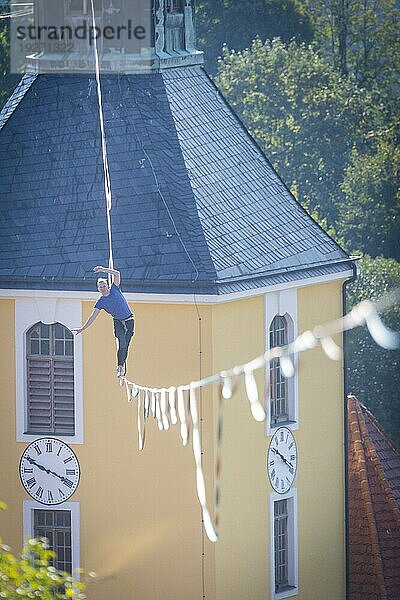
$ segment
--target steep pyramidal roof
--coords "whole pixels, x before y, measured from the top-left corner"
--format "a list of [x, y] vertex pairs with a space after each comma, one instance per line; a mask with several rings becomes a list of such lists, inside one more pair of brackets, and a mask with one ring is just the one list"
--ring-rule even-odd
[[348, 396], [349, 459], [349, 548], [350, 570], [350, 596], [352, 600], [397, 600], [400, 595], [400, 452], [386, 435], [370, 412], [353, 396]]
[[[102, 76], [103, 101], [113, 200], [112, 217], [114, 262], [123, 273], [125, 291], [220, 294], [347, 270], [349, 257], [306, 213], [291, 195], [201, 67], [184, 67], [150, 74]], [[0, 115], [0, 287], [93, 290], [92, 265], [107, 262], [108, 249], [96, 88], [94, 77], [86, 74], [61, 75], [52, 74], [26, 77]]]

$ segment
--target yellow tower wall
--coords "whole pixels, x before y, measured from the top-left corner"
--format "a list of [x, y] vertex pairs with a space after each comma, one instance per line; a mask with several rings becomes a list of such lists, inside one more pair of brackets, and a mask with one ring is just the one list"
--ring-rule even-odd
[[[107, 600], [111, 597], [172, 600], [202, 596], [202, 537], [201, 516], [195, 490], [194, 462], [191, 447], [182, 447], [178, 426], [167, 432], [159, 432], [153, 419], [147, 421], [145, 450], [140, 453], [137, 448], [137, 420], [136, 401], [127, 404], [125, 389], [118, 386], [114, 373], [115, 355], [111, 319], [103, 313], [98, 323], [85, 333], [84, 395], [85, 399], [85, 444], [78, 450], [84, 475], [76, 499], [81, 499], [81, 528], [82, 566], [97, 571], [100, 585], [94, 585], [88, 597], [98, 600]], [[199, 322], [194, 305], [173, 305], [135, 304], [134, 309], [137, 326], [128, 361], [128, 378], [142, 385], [166, 386], [198, 379], [200, 371]], [[213, 592], [214, 567], [213, 546], [208, 544], [204, 566], [208, 592]], [[202, 308], [202, 337], [205, 347], [210, 344], [210, 309]], [[204, 394], [204, 417], [209, 422], [212, 408], [209, 395]], [[204, 446], [209, 448], [213, 438], [212, 431], [205, 433]], [[207, 373], [210, 368], [210, 359], [205, 352], [202, 367]], [[92, 304], [85, 303], [85, 317], [89, 315]], [[206, 464], [212, 460], [212, 455], [206, 451], [204, 458]]]
[[[164, 600], [201, 597], [203, 593], [202, 561], [203, 537], [200, 508], [196, 497], [194, 460], [191, 446], [182, 447], [178, 426], [167, 432], [159, 432], [153, 419], [147, 421], [146, 444], [143, 452], [138, 452], [136, 400], [128, 404], [124, 386], [120, 387], [115, 376], [115, 346], [111, 318], [102, 312], [94, 324], [83, 333], [84, 444], [71, 444], [80, 461], [81, 475], [79, 487], [69, 501], [80, 503], [80, 556], [83, 569], [97, 572], [97, 582], [90, 585], [87, 591], [89, 599], [104, 600], [114, 597], [119, 599]], [[199, 338], [199, 321], [195, 306], [178, 304], [160, 305], [136, 303], [134, 307], [137, 325], [128, 360], [128, 377], [140, 384], [158, 386], [185, 383], [199, 378], [200, 369], [209, 374], [211, 367], [211, 307], [201, 307], [201, 338], [206, 351], [200, 355]], [[9, 510], [0, 514], [1, 537], [17, 552], [21, 548], [23, 533], [23, 500], [29, 499], [19, 480], [18, 468], [20, 455], [29, 443], [15, 441], [15, 401], [14, 300], [2, 300], [0, 304], [0, 321], [3, 338], [0, 372], [2, 387], [0, 434], [1, 468], [0, 498], [8, 504]], [[208, 597], [214, 597], [214, 546], [205, 538], [204, 575], [205, 588]], [[207, 487], [211, 489], [210, 479], [214, 433], [211, 425], [203, 429], [204, 463], [207, 470]], [[204, 422], [212, 424], [212, 403], [210, 392], [204, 391], [203, 396]], [[89, 316], [94, 302], [83, 302], [83, 321]]]
[[[343, 363], [329, 360], [319, 347], [300, 355], [299, 360], [299, 430], [295, 432], [299, 450], [299, 464], [296, 484], [298, 491], [299, 552], [299, 584], [302, 600], [339, 600], [345, 596], [344, 495], [344, 406]], [[298, 312], [299, 333], [320, 324], [342, 316], [341, 282], [335, 282], [324, 285], [305, 287], [298, 291]], [[335, 341], [342, 346], [341, 336]]]
[[[298, 521], [298, 599], [303, 600], [339, 600], [344, 597], [345, 556], [344, 551], [344, 492], [343, 381], [342, 362], [330, 362], [319, 347], [301, 355], [299, 359], [299, 427], [294, 433], [298, 448], [298, 465], [297, 476], [293, 486], [297, 491]], [[266, 454], [270, 438], [266, 433], [264, 424], [256, 423], [251, 415], [242, 384], [235, 399], [225, 402], [225, 412], [221, 490], [221, 538], [216, 547], [216, 600], [260, 600], [271, 597], [270, 586], [270, 541], [269, 496], [273, 491], [266, 472]], [[213, 307], [213, 371], [237, 365], [265, 352], [265, 297], [252, 298]], [[342, 282], [299, 288], [297, 293], [298, 333], [320, 324], [340, 317], [342, 313]], [[265, 399], [265, 372], [261, 369], [257, 374], [260, 397]]]
[[1, 386], [0, 407], [0, 500], [8, 505], [8, 511], [0, 511], [0, 536], [3, 542], [11, 546], [16, 550], [21, 547], [22, 525], [22, 501], [25, 496], [24, 491], [20, 483], [18, 472], [19, 464], [19, 447], [15, 441], [16, 406], [15, 397], [15, 329], [14, 322], [15, 304], [14, 300], [0, 299], [0, 328], [2, 339], [0, 346], [0, 382]]
[[[209, 600], [262, 600], [270, 598], [269, 495], [272, 491], [264, 465], [269, 440], [263, 423], [255, 423], [241, 382], [233, 399], [224, 401], [224, 424], [222, 454], [220, 541], [212, 545], [202, 531], [200, 510], [196, 495], [194, 461], [191, 446], [182, 448], [178, 426], [167, 432], [159, 432], [152, 418], [147, 423], [145, 451], [137, 450], [136, 400], [129, 404], [115, 377], [115, 349], [111, 319], [103, 312], [94, 325], [83, 334], [84, 444], [71, 444], [81, 464], [81, 481], [70, 501], [80, 503], [80, 540], [82, 568], [98, 573], [98, 582], [88, 586], [88, 599], [190, 600], [204, 596]], [[298, 498], [299, 600], [340, 600], [344, 595], [343, 376], [341, 363], [330, 362], [318, 348], [299, 358], [299, 429], [295, 431], [298, 448], [299, 464], [295, 482]], [[212, 305], [195, 305], [135, 303], [136, 329], [128, 361], [128, 377], [139, 384], [165, 386], [187, 382], [250, 360], [265, 350], [265, 296]], [[0, 431], [1, 469], [0, 498], [9, 505], [9, 511], [0, 514], [0, 530], [3, 540], [17, 551], [22, 543], [22, 501], [28, 498], [19, 481], [18, 461], [27, 443], [15, 441], [15, 343], [14, 300], [0, 300], [0, 322], [3, 343], [0, 348], [0, 376], [2, 387]], [[298, 332], [341, 316], [341, 281], [298, 289]], [[216, 386], [202, 391], [203, 444], [208, 500], [213, 505], [213, 480], [218, 396]], [[265, 371], [255, 373], [262, 401], [265, 397]], [[91, 313], [93, 302], [84, 301], [83, 320]]]
[[[224, 424], [222, 452], [220, 539], [216, 545], [216, 600], [252, 600], [268, 598], [268, 528], [266, 508], [266, 480], [264, 460], [266, 442], [264, 433], [266, 424], [254, 421], [250, 410], [242, 381], [233, 399], [224, 401]], [[264, 296], [213, 306], [213, 371], [219, 371], [248, 361], [264, 352]], [[262, 404], [265, 394], [264, 372], [260, 370], [255, 373]]]

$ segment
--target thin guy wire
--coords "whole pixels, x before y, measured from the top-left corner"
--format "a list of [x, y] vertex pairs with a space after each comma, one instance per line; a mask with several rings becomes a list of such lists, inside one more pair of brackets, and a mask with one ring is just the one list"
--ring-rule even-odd
[[[202, 558], [201, 563], [202, 585], [202, 596], [204, 600], [206, 598], [205, 591], [205, 537], [203, 517], [202, 515], [201, 522], [201, 544]], [[199, 374], [200, 380], [202, 377], [202, 322], [200, 314], [196, 302], [196, 298], [194, 298], [198, 316], [198, 328], [199, 350]], [[200, 434], [201, 446], [203, 449], [203, 401], [202, 390], [200, 387], [200, 395], [199, 399], [200, 405]], [[204, 455], [204, 451], [202, 451], [202, 455]]]
[[[191, 281], [192, 283], [196, 282], [199, 276], [198, 270], [179, 232], [172, 214], [161, 190], [158, 178], [151, 159], [143, 144], [141, 139], [138, 133], [134, 122], [132, 122], [132, 126], [136, 136], [138, 140], [142, 151], [149, 163], [153, 176], [156, 186], [157, 191], [161, 199], [166, 210], [175, 232], [182, 247], [192, 266], [194, 270], [195, 276]], [[118, 83], [121, 94], [122, 98], [122, 89], [120, 83], [120, 75], [118, 72]], [[136, 108], [137, 112], [139, 113], [138, 105], [135, 98], [133, 98]]]

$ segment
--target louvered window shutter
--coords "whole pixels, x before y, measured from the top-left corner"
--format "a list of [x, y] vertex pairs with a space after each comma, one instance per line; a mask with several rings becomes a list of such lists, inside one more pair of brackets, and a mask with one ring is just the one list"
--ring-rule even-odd
[[74, 433], [74, 378], [73, 361], [69, 357], [61, 358], [56, 357], [53, 361], [53, 408], [54, 428], [56, 433]]
[[52, 416], [51, 375], [51, 362], [50, 358], [38, 357], [30, 357], [28, 360], [28, 430], [34, 432], [50, 431], [52, 423]]
[[75, 431], [73, 336], [69, 330], [59, 323], [48, 325], [39, 322], [27, 332], [27, 414], [28, 432], [33, 433], [73, 435]]
[[[280, 358], [275, 358], [270, 361], [270, 395], [271, 417], [271, 422], [275, 425], [282, 422], [286, 422], [289, 418], [288, 395], [288, 390], [287, 381], [283, 374], [281, 369]], [[288, 329], [287, 322], [284, 316], [276, 315], [272, 322], [269, 330], [270, 344], [270, 348], [272, 348], [286, 345], [288, 338]]]

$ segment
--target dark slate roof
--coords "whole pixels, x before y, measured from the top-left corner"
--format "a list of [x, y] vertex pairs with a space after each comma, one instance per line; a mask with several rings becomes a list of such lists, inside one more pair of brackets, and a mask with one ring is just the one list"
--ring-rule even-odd
[[34, 72], [29, 72], [24, 75], [19, 82], [13, 93], [7, 101], [3, 107], [0, 113], [0, 130], [1, 130], [20, 102], [23, 97], [26, 93], [38, 75]]
[[188, 170], [202, 225], [219, 280], [261, 272], [283, 270], [314, 265], [346, 256], [330, 238], [319, 228], [288, 191], [213, 84], [201, 71], [191, 68], [180, 72], [168, 71], [163, 75], [184, 158]]
[[371, 413], [353, 396], [348, 396], [348, 470], [349, 492], [349, 573], [350, 597], [354, 600], [371, 600], [379, 598], [395, 599], [400, 598], [400, 505], [399, 501], [400, 483], [400, 452], [379, 425]]
[[[249, 289], [311, 276], [339, 272], [345, 269], [348, 256], [306, 213], [294, 199], [216, 89], [202, 68], [173, 69], [151, 74], [102, 76], [103, 101], [113, 202], [112, 219], [114, 262], [122, 272], [125, 291], [218, 294]], [[93, 290], [94, 275], [91, 270], [94, 264], [108, 263], [108, 247], [96, 86], [92, 75], [53, 75], [26, 76], [0, 115], [0, 287]]]

